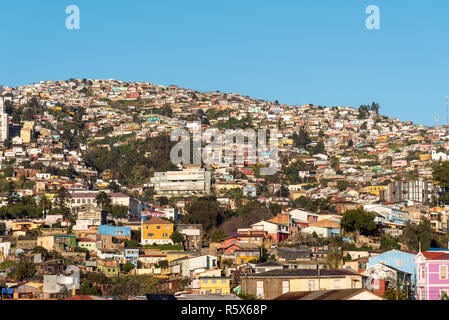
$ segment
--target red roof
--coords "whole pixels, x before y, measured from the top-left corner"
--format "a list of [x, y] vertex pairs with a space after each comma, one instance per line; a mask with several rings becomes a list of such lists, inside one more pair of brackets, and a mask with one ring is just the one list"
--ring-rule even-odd
[[105, 299], [97, 296], [89, 295], [78, 295], [71, 297], [64, 300], [107, 300]]
[[[438, 260], [444, 256], [449, 256], [446, 252], [441, 252], [425, 251], [427, 252], [422, 252], [423, 256], [430, 260]], [[445, 258], [444, 260], [448, 259], [449, 258]]]

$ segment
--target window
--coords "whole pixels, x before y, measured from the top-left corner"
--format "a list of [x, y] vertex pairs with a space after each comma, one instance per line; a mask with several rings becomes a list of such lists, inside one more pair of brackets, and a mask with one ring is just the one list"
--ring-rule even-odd
[[221, 294], [222, 292], [222, 290], [220, 289], [216, 289], [216, 293], [218, 294]]
[[147, 235], [148, 237], [152, 237], [155, 235], [152, 233], [148, 233]]
[[208, 280], [207, 279], [203, 279], [203, 283], [208, 283]]
[[311, 291], [315, 290], [315, 280], [308, 280], [308, 290]]
[[157, 225], [156, 229], [160, 229], [162, 227], [158, 226]]
[[289, 281], [282, 281], [282, 294], [290, 292], [289, 291]]
[[425, 279], [425, 267], [421, 267], [421, 279]]
[[222, 278], [221, 283], [226, 283], [226, 281], [227, 280], [223, 279]]
[[341, 289], [341, 281], [339, 278], [338, 280], [334, 280], [334, 289]]
[[447, 280], [448, 276], [448, 266], [446, 265], [440, 265], [439, 270], [439, 275], [441, 280]]
[[402, 266], [402, 260], [400, 259], [397, 260], [397, 265], [398, 267]]
[[257, 297], [264, 298], [264, 290], [263, 281], [257, 281], [257, 285], [256, 292]]
[[216, 283], [216, 279], [212, 279], [212, 283]]
[[448, 295], [449, 291], [448, 293], [448, 289], [440, 289], [439, 292], [440, 300], [443, 294], [444, 294]]
[[163, 233], [163, 237], [168, 237], [168, 234], [167, 233]]

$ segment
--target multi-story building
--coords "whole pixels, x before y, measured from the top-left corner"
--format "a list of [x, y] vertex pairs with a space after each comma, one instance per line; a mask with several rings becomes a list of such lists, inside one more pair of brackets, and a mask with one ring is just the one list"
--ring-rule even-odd
[[157, 196], [164, 196], [168, 197], [184, 195], [205, 195], [210, 193], [211, 177], [210, 171], [205, 171], [205, 169], [186, 169], [181, 171], [155, 172], [153, 180], [154, 182], [154, 190]]
[[4, 108], [4, 99], [0, 97], [0, 141], [2, 141], [2, 142], [9, 138], [9, 118], [7, 113], [5, 113]]
[[449, 294], [449, 251], [427, 251], [425, 252], [419, 252], [415, 258], [417, 277], [417, 300], [440, 300], [443, 293]]
[[[137, 200], [125, 194], [121, 193], [108, 193], [108, 195], [111, 199], [112, 205], [121, 205], [129, 207], [129, 217], [140, 217], [140, 213], [142, 209], [140, 201]], [[96, 198], [99, 193], [98, 191], [84, 191], [80, 192], [71, 192], [71, 198], [68, 203], [68, 207], [75, 211], [80, 207], [88, 205], [97, 205]]]
[[170, 222], [157, 217], [154, 217], [142, 223], [141, 236], [141, 242], [143, 245], [148, 244], [169, 244], [173, 243], [170, 237], [174, 230], [174, 224]]
[[417, 180], [415, 181], [398, 181], [389, 183], [386, 189], [380, 191], [380, 197], [381, 201], [390, 202], [402, 202], [407, 200], [420, 203], [427, 204], [432, 200], [432, 195], [436, 195], [436, 189], [433, 183], [428, 181]]
[[199, 277], [199, 280], [200, 294], [230, 294], [230, 278], [228, 277]]

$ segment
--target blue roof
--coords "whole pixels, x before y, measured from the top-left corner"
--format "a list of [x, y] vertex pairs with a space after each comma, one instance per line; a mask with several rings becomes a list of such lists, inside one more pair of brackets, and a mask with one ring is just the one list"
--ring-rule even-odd
[[118, 226], [104, 225], [100, 225], [98, 228], [98, 234], [108, 235], [115, 236], [131, 236], [131, 228], [129, 227]]
[[449, 249], [439, 248], [429, 248], [428, 251], [449, 251]]

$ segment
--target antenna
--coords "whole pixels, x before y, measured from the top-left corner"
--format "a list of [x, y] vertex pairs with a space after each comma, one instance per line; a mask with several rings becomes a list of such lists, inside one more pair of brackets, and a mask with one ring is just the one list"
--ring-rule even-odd
[[440, 116], [436, 115], [435, 115], [434, 119], [435, 117], [435, 122], [434, 127], [438, 127], [439, 123], [438, 121], [439, 117]]
[[446, 125], [448, 125], [449, 123], [449, 98], [447, 95], [446, 97]]

